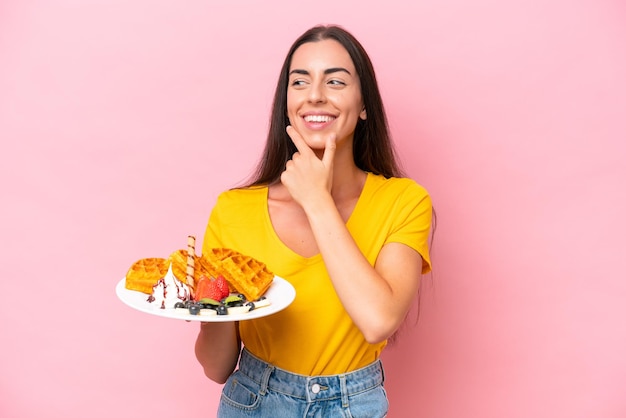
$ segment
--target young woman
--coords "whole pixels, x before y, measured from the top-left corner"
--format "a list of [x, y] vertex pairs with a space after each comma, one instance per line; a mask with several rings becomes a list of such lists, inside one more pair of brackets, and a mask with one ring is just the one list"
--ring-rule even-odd
[[410, 179], [401, 177], [389, 135], [385, 113], [370, 59], [359, 42], [348, 32], [338, 26], [317, 26], [304, 33], [291, 47], [283, 64], [274, 99], [270, 128], [264, 153], [255, 176], [249, 185], [221, 193], [210, 216], [202, 249], [229, 247], [263, 261], [273, 273], [289, 281], [296, 289], [296, 300], [284, 311], [262, 318], [234, 323], [202, 323], [196, 344], [196, 355], [208, 378], [225, 384], [217, 417], [385, 417], [388, 407], [380, 355], [388, 340], [403, 322], [418, 290], [421, 275], [430, 270], [428, 240], [432, 215], [431, 201], [425, 189]]

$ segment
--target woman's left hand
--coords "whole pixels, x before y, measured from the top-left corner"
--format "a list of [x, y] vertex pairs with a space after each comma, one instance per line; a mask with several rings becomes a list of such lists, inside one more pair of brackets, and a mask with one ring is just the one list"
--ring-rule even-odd
[[310, 148], [302, 137], [292, 126], [287, 126], [287, 132], [298, 150], [287, 163], [285, 170], [281, 176], [281, 181], [296, 202], [304, 207], [310, 201], [315, 201], [321, 192], [330, 194], [332, 187], [332, 181], [334, 157], [336, 148], [336, 134], [331, 134], [327, 137], [324, 151], [321, 158]]

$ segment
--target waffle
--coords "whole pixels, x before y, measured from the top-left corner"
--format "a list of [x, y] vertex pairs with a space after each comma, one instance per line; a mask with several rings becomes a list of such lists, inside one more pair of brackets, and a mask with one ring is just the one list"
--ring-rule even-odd
[[215, 259], [221, 261], [236, 254], [241, 254], [236, 251], [228, 248], [211, 248], [208, 254], [203, 254], [204, 257], [207, 258], [215, 260]]
[[221, 273], [235, 291], [242, 293], [248, 300], [252, 301], [256, 300], [264, 294], [273, 282], [274, 274], [269, 271], [265, 264], [249, 256], [234, 252], [233, 254], [219, 261]]
[[[227, 248], [213, 248], [201, 256], [194, 255], [194, 284], [198, 282], [201, 276], [214, 277], [223, 276], [228, 283], [231, 292], [237, 292], [243, 294], [248, 300], [253, 301], [258, 299], [266, 292], [273, 281], [274, 274], [268, 270], [265, 264], [251, 257]], [[190, 286], [193, 294], [193, 285], [187, 282], [187, 272], [188, 250], [181, 249], [171, 253], [168, 259], [160, 258], [150, 258], [142, 259], [133, 264], [127, 273], [126, 282], [126, 288], [151, 294], [154, 285], [165, 276], [171, 264], [172, 273], [176, 279]]]
[[[207, 256], [203, 255], [203, 256], [197, 258], [195, 263], [198, 269], [203, 273], [200, 274], [208, 277], [212, 277], [216, 278], [220, 275], [224, 276], [226, 279], [226, 275], [222, 268], [221, 260], [217, 258], [211, 256]], [[231, 292], [237, 291], [229, 281], [229, 287]]]
[[[188, 254], [187, 250], [180, 249], [172, 253], [169, 258], [172, 264], [172, 272], [175, 277], [182, 282], [189, 285], [187, 282], [187, 260]], [[202, 258], [194, 254], [194, 284], [198, 282], [201, 275], [209, 276], [216, 276], [215, 271], [202, 260]]]
[[169, 268], [170, 262], [168, 259], [162, 258], [145, 258], [137, 261], [131, 265], [126, 275], [125, 285], [126, 289], [139, 291], [151, 295], [153, 287], [159, 280], [165, 276]]
[[202, 267], [204, 269], [209, 272], [209, 277], [217, 277], [221, 274], [227, 280], [231, 292], [235, 292], [239, 291], [235, 286], [232, 278], [228, 271], [225, 271], [222, 265], [222, 261], [231, 256], [241, 254], [236, 251], [228, 248], [210, 248], [207, 253], [203, 253], [201, 258], [198, 260]]

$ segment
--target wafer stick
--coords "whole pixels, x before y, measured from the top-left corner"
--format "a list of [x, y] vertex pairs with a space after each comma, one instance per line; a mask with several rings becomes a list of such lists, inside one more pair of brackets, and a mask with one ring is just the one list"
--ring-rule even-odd
[[188, 236], [187, 262], [186, 276], [187, 280], [187, 284], [193, 289], [195, 288], [194, 276], [195, 270], [195, 237], [193, 236]]

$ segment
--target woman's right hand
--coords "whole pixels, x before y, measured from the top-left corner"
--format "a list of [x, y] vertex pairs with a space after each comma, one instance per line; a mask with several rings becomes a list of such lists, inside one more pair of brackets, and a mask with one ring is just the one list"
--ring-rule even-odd
[[336, 138], [335, 134], [331, 134], [327, 137], [324, 151], [321, 158], [310, 148], [302, 137], [292, 126], [287, 126], [287, 132], [298, 150], [287, 163], [284, 171], [281, 176], [281, 181], [296, 202], [306, 209], [307, 199], [316, 202], [320, 193], [330, 195], [332, 188], [334, 158], [336, 147]]

